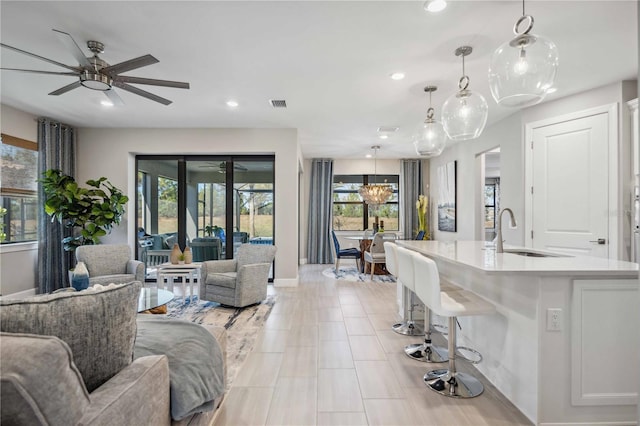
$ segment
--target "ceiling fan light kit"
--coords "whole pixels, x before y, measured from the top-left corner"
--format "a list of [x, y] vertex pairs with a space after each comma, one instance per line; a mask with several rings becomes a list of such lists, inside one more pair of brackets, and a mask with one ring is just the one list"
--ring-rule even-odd
[[472, 53], [473, 49], [469, 46], [461, 46], [455, 50], [455, 56], [462, 56], [462, 68], [463, 74], [459, 81], [458, 86], [459, 90], [448, 98], [445, 102], [442, 109], [442, 120], [444, 129], [450, 139], [456, 141], [472, 139], [477, 138], [483, 131], [487, 121], [488, 115], [488, 105], [483, 96], [479, 93], [471, 91], [468, 87], [470, 81], [469, 77], [465, 75], [464, 58]]
[[[515, 37], [502, 45], [492, 54], [489, 71], [489, 85], [493, 97], [499, 105], [510, 107], [524, 107], [534, 105], [542, 101], [553, 86], [557, 72], [559, 60], [558, 49], [552, 41], [542, 36], [531, 34], [535, 19], [530, 15], [526, 15], [523, 2], [523, 14], [516, 22], [513, 29]], [[525, 23], [526, 27], [520, 28]]]
[[77, 81], [49, 93], [49, 95], [57, 96], [81, 86], [86, 88], [103, 92], [114, 105], [120, 105], [124, 104], [114, 89], [116, 87], [165, 105], [170, 105], [172, 101], [136, 87], [130, 84], [142, 84], [185, 89], [189, 89], [189, 83], [165, 80], [150, 79], [130, 76], [123, 76], [119, 74], [159, 62], [153, 55], [146, 55], [116, 64], [111, 66], [97, 55], [104, 52], [104, 44], [94, 40], [87, 41], [87, 47], [95, 55], [91, 57], [85, 57], [83, 52], [69, 33], [53, 29], [56, 34], [78, 62], [78, 66], [70, 66], [0, 42], [0, 46], [35, 58], [66, 69], [72, 72], [56, 72], [7, 68], [0, 69], [14, 71], [71, 76], [78, 78]]
[[414, 138], [414, 146], [417, 154], [423, 157], [430, 158], [440, 155], [446, 146], [447, 135], [441, 123], [434, 118], [434, 110], [431, 106], [431, 96], [433, 92], [437, 90], [437, 86], [428, 86], [424, 88], [425, 92], [429, 93], [429, 106], [426, 118], [419, 128], [417, 133]]

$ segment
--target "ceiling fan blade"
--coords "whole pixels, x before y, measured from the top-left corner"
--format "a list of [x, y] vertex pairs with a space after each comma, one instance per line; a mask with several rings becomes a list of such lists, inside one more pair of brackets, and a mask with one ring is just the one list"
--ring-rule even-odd
[[103, 92], [112, 103], [115, 106], [120, 106], [124, 105], [124, 103], [121, 98], [113, 88]]
[[140, 84], [161, 86], [168, 87], [185, 89], [189, 89], [190, 87], [189, 83], [185, 82], [180, 82], [174, 81], [153, 79], [137, 77], [127, 76], [117, 76], [115, 80], [125, 83]]
[[65, 72], [56, 72], [50, 71], [32, 70], [24, 69], [8, 68], [0, 68], [0, 70], [18, 71], [23, 72], [36, 73], [40, 74], [59, 75], [72, 76], [76, 77], [80, 75], [79, 73]]
[[164, 105], [168, 105], [173, 102], [169, 100], [156, 95], [133, 86], [131, 86], [125, 83], [119, 82], [114, 81], [114, 85], [117, 87], [130, 92], [146, 98], [160, 103]]
[[81, 82], [79, 81], [75, 81], [77, 82], [72, 83], [52, 92], [48, 94], [50, 95], [54, 95], [55, 96], [63, 94], [69, 91], [81, 86]]
[[81, 48], [80, 48], [71, 35], [65, 32], [59, 30], [53, 29], [62, 43], [63, 43], [78, 62], [80, 66], [91, 69], [92, 65], [85, 55]]
[[106, 67], [101, 69], [101, 72], [109, 75], [114, 77], [118, 74], [135, 69], [143, 67], [149, 65], [154, 64], [160, 62], [156, 58], [149, 54], [143, 56], [126, 61]]
[[50, 59], [43, 57], [33, 53], [28, 52], [18, 48], [4, 44], [5, 43], [0, 43], [0, 46], [4, 47], [11, 50], [33, 57], [55, 65], [80, 73], [83, 68], [70, 66]]

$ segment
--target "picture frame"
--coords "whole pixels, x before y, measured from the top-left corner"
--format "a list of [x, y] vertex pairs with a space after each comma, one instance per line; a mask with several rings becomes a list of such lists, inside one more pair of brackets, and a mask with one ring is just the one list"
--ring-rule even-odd
[[437, 203], [438, 223], [438, 230], [446, 232], [457, 232], [456, 208], [457, 194], [457, 161], [452, 161], [437, 167], [438, 199]]

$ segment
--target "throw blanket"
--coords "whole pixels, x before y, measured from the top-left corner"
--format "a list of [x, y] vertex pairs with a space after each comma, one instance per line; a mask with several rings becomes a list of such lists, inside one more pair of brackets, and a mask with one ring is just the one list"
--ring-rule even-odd
[[216, 339], [204, 328], [195, 323], [142, 314], [137, 316], [137, 335], [134, 350], [134, 359], [150, 355], [167, 355], [170, 373], [170, 387], [171, 415], [174, 420], [180, 420], [193, 414], [206, 411], [214, 410], [213, 401], [224, 393], [224, 362], [221, 349]]

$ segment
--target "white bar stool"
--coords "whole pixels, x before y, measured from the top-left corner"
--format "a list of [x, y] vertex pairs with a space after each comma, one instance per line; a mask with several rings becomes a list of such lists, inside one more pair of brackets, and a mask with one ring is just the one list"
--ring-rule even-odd
[[[413, 322], [413, 304], [412, 291], [410, 291], [401, 279], [399, 275], [399, 268], [397, 254], [397, 249], [399, 248], [394, 242], [386, 241], [384, 244], [384, 248], [386, 260], [386, 265], [388, 272], [392, 274], [402, 286], [402, 294], [404, 310], [403, 315], [403, 321], [392, 326], [393, 331], [402, 335], [415, 336], [423, 334], [423, 330]], [[411, 273], [408, 277], [414, 277]]]
[[431, 338], [431, 331], [430, 310], [426, 302], [418, 292], [418, 286], [423, 285], [423, 280], [419, 280], [415, 272], [415, 268], [413, 258], [413, 251], [402, 247], [397, 247], [396, 250], [398, 266], [402, 279], [402, 283], [409, 288], [413, 288], [417, 295], [425, 305], [424, 310], [424, 343], [407, 345], [404, 349], [405, 354], [411, 358], [419, 361], [431, 363], [440, 363], [445, 362], [449, 359], [447, 349], [443, 347], [432, 345]]
[[448, 344], [449, 362], [448, 369], [440, 369], [429, 371], [424, 376], [425, 384], [431, 389], [445, 396], [461, 398], [469, 398], [478, 396], [483, 392], [484, 388], [481, 382], [469, 374], [457, 372], [456, 367], [456, 320], [458, 316], [464, 316], [494, 314], [496, 310], [495, 306], [474, 293], [460, 288], [453, 290], [441, 289], [439, 273], [436, 263], [432, 260], [415, 252], [411, 252], [414, 264], [414, 271], [417, 282], [416, 289], [418, 295], [432, 311], [438, 315], [448, 317], [449, 327]]

